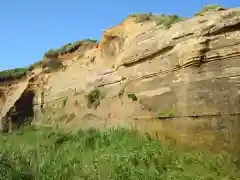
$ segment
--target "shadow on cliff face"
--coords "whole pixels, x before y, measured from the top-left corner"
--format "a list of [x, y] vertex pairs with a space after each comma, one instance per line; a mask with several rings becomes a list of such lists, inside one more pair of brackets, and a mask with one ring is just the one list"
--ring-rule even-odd
[[34, 91], [30, 90], [27, 91], [26, 90], [15, 104], [15, 106], [11, 108], [11, 109], [8, 113], [5, 119], [5, 125], [4, 132], [8, 132], [12, 130], [21, 128], [23, 126], [29, 124], [31, 124], [32, 121], [34, 116], [33, 105], [33, 100], [35, 95]]

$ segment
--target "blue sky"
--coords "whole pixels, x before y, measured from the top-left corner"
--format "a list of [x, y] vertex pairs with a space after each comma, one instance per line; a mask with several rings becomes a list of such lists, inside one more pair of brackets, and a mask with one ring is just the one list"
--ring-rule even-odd
[[10, 0], [6, 1], [2, 0], [0, 4], [0, 62], [0, 70], [19, 67], [25, 67], [32, 63], [41, 59], [45, 51], [51, 48], [56, 48], [69, 42], [73, 42], [77, 40], [89, 38], [96, 39], [100, 39], [103, 30], [113, 26], [121, 22], [128, 14], [137, 13], [146, 13], [150, 12], [154, 13], [175, 14], [186, 17], [192, 16], [196, 12], [200, 10], [205, 4], [219, 4], [225, 7], [240, 7], [240, 0], [220, 0], [216, 1], [202, 0], [196, 0], [192, 1], [188, 0], [168, 0], [164, 1], [156, 0], [123, 0], [115, 1], [105, 0], [97, 1], [90, 0], [86, 1], [80, 0], [69, 0], [65, 1], [61, 0], [41, 0], [37, 1], [29, 0]]

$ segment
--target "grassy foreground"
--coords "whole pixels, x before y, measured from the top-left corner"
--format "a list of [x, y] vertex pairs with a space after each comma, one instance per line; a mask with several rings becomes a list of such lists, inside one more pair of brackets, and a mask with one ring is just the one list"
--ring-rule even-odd
[[130, 132], [122, 129], [114, 130], [110, 130], [106, 132], [99, 132], [94, 130], [82, 131], [71, 133], [64, 133], [59, 130], [53, 130], [45, 128], [38, 130], [32, 128], [28, 128], [21, 132], [17, 132], [7, 135], [0, 135], [0, 180], [7, 180], [82, 180], [86, 179], [91, 180], [146, 180], [222, 180], [227, 180], [240, 179], [240, 170], [234, 163], [232, 157], [226, 154], [218, 155], [214, 156], [198, 152], [190, 152], [184, 153], [162, 145], [158, 142], [147, 137], [143, 137], [134, 132]]

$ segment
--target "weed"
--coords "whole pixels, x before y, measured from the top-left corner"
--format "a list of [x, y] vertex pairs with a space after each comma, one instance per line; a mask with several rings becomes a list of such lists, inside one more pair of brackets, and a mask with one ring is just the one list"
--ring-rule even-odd
[[198, 151], [182, 152], [164, 145], [157, 141], [145, 136], [141, 136], [137, 133], [122, 129], [112, 129], [102, 132], [93, 129], [85, 130], [80, 130], [76, 132], [65, 132], [58, 129], [43, 128], [36, 130], [29, 130], [23, 129], [21, 135], [11, 134], [0, 137], [0, 180], [45, 180], [50, 179], [54, 180], [95, 179], [113, 180], [142, 179], [164, 179], [168, 180], [176, 179], [180, 180], [193, 179], [240, 179], [240, 172], [234, 163], [234, 158], [226, 153], [222, 153], [218, 155], [209, 154]]
[[103, 95], [100, 90], [101, 89], [95, 88], [89, 92], [87, 96], [87, 104], [89, 108], [93, 108], [91, 107], [97, 108], [98, 105], [99, 107], [100, 101], [103, 97]]
[[129, 99], [131, 99], [133, 101], [137, 101], [138, 99], [138, 97], [133, 93], [128, 93], [128, 95], [127, 95]]

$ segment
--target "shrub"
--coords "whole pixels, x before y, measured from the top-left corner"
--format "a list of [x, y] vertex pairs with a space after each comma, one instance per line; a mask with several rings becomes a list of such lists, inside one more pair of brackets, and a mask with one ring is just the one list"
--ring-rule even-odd
[[172, 24], [174, 24], [183, 20], [185, 19], [183, 18], [182, 18], [176, 15], [171, 15], [167, 16], [163, 14], [157, 15], [152, 15], [152, 13], [148, 13], [150, 14], [133, 14], [130, 16], [136, 18], [135, 22], [138, 23], [139, 23], [152, 20], [155, 21], [156, 25], [159, 26], [157, 25], [162, 25], [167, 28], [170, 28]]
[[223, 8], [219, 5], [215, 4], [211, 5], [208, 5], [202, 8], [199, 12], [195, 14], [195, 16], [198, 15], [200, 15], [206, 12], [211, 11], [218, 11], [218, 10]]
[[22, 78], [26, 76], [29, 70], [28, 68], [15, 68], [17, 69], [13, 69], [2, 71], [0, 73], [0, 82], [3, 81], [13, 80]]
[[169, 28], [174, 24], [184, 20], [184, 18], [182, 18], [176, 15], [171, 15], [167, 16], [163, 15], [157, 15], [159, 16], [155, 16], [154, 19], [155, 22], [157, 26], [162, 25], [167, 28]]
[[129, 96], [127, 97], [133, 101], [137, 101], [138, 99], [138, 98], [134, 93], [130, 93], [126, 96]]
[[48, 50], [44, 55], [45, 57], [50, 58], [57, 58], [59, 55], [57, 51], [52, 49]]
[[139, 23], [151, 20], [152, 16], [152, 14], [151, 13], [147, 14], [133, 14], [130, 16], [135, 18], [135, 22], [138, 23]]
[[87, 43], [96, 43], [97, 41], [98, 40], [87, 39], [85, 40], [80, 40], [73, 43], [69, 43], [64, 45], [60, 48], [54, 49], [56, 50], [52, 49], [51, 49], [44, 54], [45, 57], [50, 58], [58, 58], [59, 55], [62, 55], [68, 53], [72, 53], [76, 51], [82, 44]]
[[61, 61], [56, 59], [50, 59], [42, 62], [42, 66], [43, 68], [47, 68], [51, 71], [56, 71], [64, 67], [63, 66], [63, 65]]
[[89, 92], [87, 96], [87, 104], [89, 108], [93, 108], [91, 107], [98, 108], [96, 107], [100, 104], [100, 100], [104, 97], [103, 96], [101, 92], [100, 89], [96, 88], [95, 88]]

